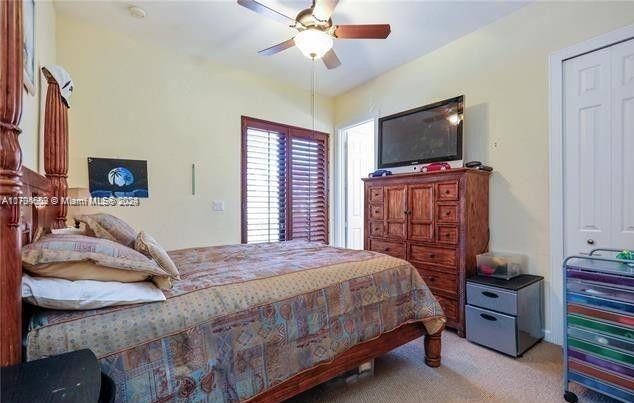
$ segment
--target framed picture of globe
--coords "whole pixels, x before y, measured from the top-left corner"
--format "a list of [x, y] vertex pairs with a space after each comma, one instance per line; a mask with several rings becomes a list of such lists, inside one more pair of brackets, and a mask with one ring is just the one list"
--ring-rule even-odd
[[132, 197], [145, 198], [149, 197], [147, 170], [147, 161], [143, 160], [134, 160], [88, 157], [89, 184], [89, 189], [91, 196], [96, 198], [111, 197]]

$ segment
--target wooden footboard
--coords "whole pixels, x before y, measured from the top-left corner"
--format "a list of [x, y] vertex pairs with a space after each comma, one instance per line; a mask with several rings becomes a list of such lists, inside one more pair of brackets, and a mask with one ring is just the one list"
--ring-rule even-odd
[[277, 402], [285, 400], [357, 367], [366, 362], [420, 337], [425, 335], [425, 363], [431, 367], [439, 367], [441, 360], [441, 337], [442, 329], [433, 335], [428, 335], [422, 323], [410, 323], [402, 326], [375, 339], [356, 345], [330, 362], [318, 366], [296, 375], [258, 395], [251, 398], [249, 402]]

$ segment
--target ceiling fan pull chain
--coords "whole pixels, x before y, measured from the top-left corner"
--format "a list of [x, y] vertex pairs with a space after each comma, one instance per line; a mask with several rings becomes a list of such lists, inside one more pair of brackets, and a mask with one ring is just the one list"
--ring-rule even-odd
[[[312, 123], [312, 138], [316, 137], [315, 136], [316, 120], [316, 78], [315, 59], [313, 56], [311, 70], [312, 68], [311, 85], [311, 101]], [[308, 212], [308, 240], [312, 242], [312, 224], [311, 220], [312, 212], [312, 183], [311, 160], [309, 153], [308, 170], [308, 201], [309, 205]]]

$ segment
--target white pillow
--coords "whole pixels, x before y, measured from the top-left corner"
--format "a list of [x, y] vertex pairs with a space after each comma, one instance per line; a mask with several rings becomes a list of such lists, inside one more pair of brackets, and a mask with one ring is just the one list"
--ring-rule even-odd
[[22, 296], [24, 300], [34, 305], [47, 308], [65, 310], [85, 310], [101, 308], [111, 306], [160, 301], [166, 301], [165, 294], [150, 282], [123, 283], [86, 280], [71, 281], [63, 279], [44, 277], [34, 277], [24, 274], [22, 278]]

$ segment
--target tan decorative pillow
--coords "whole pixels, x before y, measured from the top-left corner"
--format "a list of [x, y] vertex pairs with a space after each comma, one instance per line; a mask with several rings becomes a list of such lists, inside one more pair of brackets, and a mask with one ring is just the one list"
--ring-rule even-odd
[[180, 279], [180, 274], [176, 266], [163, 247], [151, 236], [142, 230], [136, 237], [134, 248], [138, 251], [155, 260], [162, 269], [176, 279]]
[[83, 280], [110, 281], [115, 281], [124, 283], [146, 281], [151, 275], [145, 272], [126, 270], [101, 266], [91, 261], [79, 261], [77, 262], [70, 262], [43, 264], [29, 267], [27, 271], [32, 274], [39, 277], [45, 277], [58, 278], [72, 281]]
[[107, 239], [122, 244], [131, 248], [134, 247], [134, 244], [137, 233], [133, 228], [122, 220], [112, 215], [104, 213], [95, 213], [97, 214], [81, 215], [75, 217], [76, 220], [85, 224], [88, 235], [93, 235], [98, 238]]
[[171, 277], [167, 276], [154, 276], [153, 278], [152, 276], [152, 281], [155, 285], [158, 288], [162, 290], [167, 290], [172, 288], [172, 281]]
[[153, 261], [135, 250], [109, 240], [81, 235], [61, 234], [47, 234], [36, 242], [27, 245], [22, 248], [22, 259], [24, 268], [29, 271], [37, 272], [38, 265], [67, 262], [91, 261], [100, 266], [144, 273], [148, 275], [164, 275], [168, 274]]

